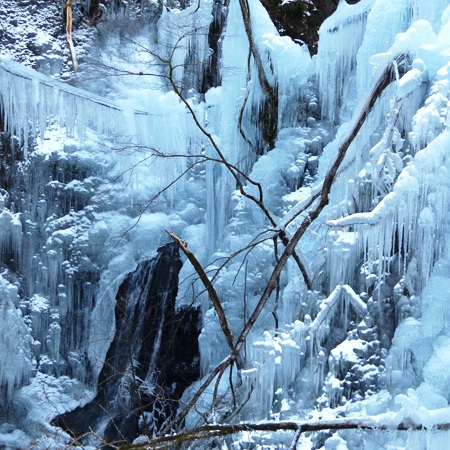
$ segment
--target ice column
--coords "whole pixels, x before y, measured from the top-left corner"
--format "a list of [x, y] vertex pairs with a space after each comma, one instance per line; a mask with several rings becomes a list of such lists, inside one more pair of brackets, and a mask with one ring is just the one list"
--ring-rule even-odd
[[0, 274], [0, 330], [7, 330], [9, 331], [0, 333], [0, 401], [3, 405], [11, 400], [12, 395], [15, 390], [26, 383], [31, 375], [32, 365], [32, 359], [30, 349], [31, 341], [30, 330], [23, 320], [21, 312], [15, 306], [18, 302], [17, 287], [11, 284]]

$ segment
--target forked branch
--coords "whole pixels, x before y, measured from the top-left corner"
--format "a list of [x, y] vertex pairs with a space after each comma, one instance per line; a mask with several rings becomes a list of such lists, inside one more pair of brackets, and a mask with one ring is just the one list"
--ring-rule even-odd
[[[278, 230], [277, 232], [284, 246], [288, 244], [289, 240], [284, 230], [279, 228], [274, 218], [266, 206], [264, 202], [262, 186], [229, 162], [225, 157], [211, 133], [201, 124], [193, 108], [183, 95], [173, 77], [174, 69], [169, 58], [169, 73], [168, 78], [172, 88], [175, 93], [188, 110], [196, 125], [199, 130], [208, 140], [217, 154], [219, 159], [219, 163], [223, 164], [235, 180], [241, 194], [246, 198], [255, 203], [265, 216], [269, 222], [271, 226]], [[312, 288], [312, 284], [305, 266], [294, 249], [291, 254], [296, 262], [303, 277], [308, 290]], [[241, 178], [258, 189], [258, 197], [247, 192]]]
[[338, 170], [343, 161], [348, 149], [358, 133], [375, 104], [393, 78], [393, 67], [391, 63], [381, 74], [374, 84], [367, 99], [360, 108], [349, 130], [339, 146], [337, 155], [326, 175], [320, 191], [313, 193], [310, 201], [306, 202], [305, 207], [298, 212], [297, 216], [304, 216], [295, 233], [286, 246], [283, 253], [278, 260], [258, 303], [249, 318], [242, 331], [230, 356], [215, 367], [188, 404], [169, 425], [162, 433], [167, 433], [181, 424], [189, 411], [216, 376], [238, 358], [241, 350], [244, 345], [249, 334], [270, 296], [276, 288], [279, 277], [290, 256], [294, 253], [296, 246], [311, 224], [320, 214], [328, 203], [328, 198]]
[[263, 293], [259, 301], [237, 341], [235, 349], [232, 355], [232, 359], [237, 357], [249, 333], [257, 319], [261, 313], [267, 301], [277, 286], [277, 282], [286, 263], [295, 250], [296, 246], [311, 224], [320, 214], [328, 203], [328, 198], [337, 172], [344, 159], [348, 149], [360, 130], [370, 112], [378, 99], [382, 94], [393, 78], [393, 66], [391, 63], [382, 73], [373, 86], [367, 99], [360, 109], [354, 120], [354, 124], [350, 129], [339, 145], [337, 156], [327, 173], [324, 179], [322, 189], [317, 196], [316, 200], [312, 202], [311, 206], [300, 211], [299, 215], [305, 213], [303, 219], [278, 261], [271, 275]]

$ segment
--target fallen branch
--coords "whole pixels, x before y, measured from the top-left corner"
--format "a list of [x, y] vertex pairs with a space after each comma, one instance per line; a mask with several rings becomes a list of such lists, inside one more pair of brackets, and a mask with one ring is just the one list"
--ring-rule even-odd
[[174, 445], [189, 441], [201, 439], [210, 439], [216, 437], [221, 437], [244, 432], [262, 432], [267, 431], [274, 432], [283, 431], [294, 432], [297, 440], [303, 433], [327, 430], [335, 431], [356, 429], [363, 430], [392, 431], [421, 431], [425, 430], [442, 431], [450, 430], [450, 422], [445, 422], [429, 425], [415, 421], [410, 418], [406, 418], [398, 422], [393, 414], [386, 413], [378, 416], [361, 418], [338, 418], [329, 420], [307, 421], [273, 421], [253, 423], [249, 422], [242, 422], [235, 424], [210, 424], [195, 428], [182, 433], [154, 438], [143, 444], [127, 445], [119, 448], [123, 450], [132, 450], [173, 448]]

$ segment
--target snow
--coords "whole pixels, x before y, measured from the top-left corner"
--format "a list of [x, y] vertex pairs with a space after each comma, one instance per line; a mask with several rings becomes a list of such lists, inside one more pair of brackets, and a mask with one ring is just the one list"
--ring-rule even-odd
[[0, 431], [0, 441], [4, 445], [9, 445], [15, 448], [19, 448], [16, 446], [32, 445], [38, 448], [60, 448], [66, 446], [70, 441], [70, 436], [58, 428], [50, 425], [50, 421], [58, 415], [84, 405], [93, 398], [93, 392], [87, 386], [66, 376], [58, 378], [38, 373], [28, 386], [22, 388], [15, 397], [16, 405], [26, 411], [20, 419], [20, 428], [8, 433]]

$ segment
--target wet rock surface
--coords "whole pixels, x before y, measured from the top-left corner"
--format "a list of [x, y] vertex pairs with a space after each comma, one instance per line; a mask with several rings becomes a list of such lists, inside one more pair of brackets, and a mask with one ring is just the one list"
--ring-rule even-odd
[[119, 288], [115, 310], [116, 324], [116, 333], [107, 354], [98, 382], [98, 393], [94, 400], [86, 406], [56, 418], [56, 424], [78, 437], [107, 422], [104, 434], [104, 442], [115, 443], [132, 442], [141, 432], [150, 435], [164, 427], [176, 412], [179, 400], [185, 388], [199, 377], [199, 360], [198, 337], [200, 330], [200, 310], [186, 307], [175, 310], [175, 303], [178, 287], [178, 274], [182, 264], [175, 244], [168, 244], [159, 248], [156, 256], [139, 264], [135, 271], [129, 274]]

